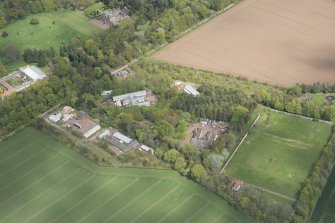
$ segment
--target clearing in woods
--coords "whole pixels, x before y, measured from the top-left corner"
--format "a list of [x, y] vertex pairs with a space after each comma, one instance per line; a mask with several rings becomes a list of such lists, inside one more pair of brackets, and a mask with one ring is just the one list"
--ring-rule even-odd
[[28, 128], [0, 144], [0, 222], [106, 222], [120, 223], [131, 222], [216, 222], [253, 222], [253, 220], [232, 208], [222, 199], [193, 182], [181, 176], [176, 172], [167, 170], [157, 170], [130, 168], [111, 168], [98, 166], [73, 151], [34, 129]]
[[[31, 15], [24, 19], [20, 20], [8, 25], [4, 28], [0, 29], [0, 33], [5, 30], [9, 35], [5, 38], [1, 38], [0, 45], [0, 49], [2, 49], [6, 46], [11, 44], [22, 50], [29, 48], [36, 49], [48, 49], [52, 46], [57, 52], [60, 46], [60, 45], [68, 43], [73, 37], [80, 37], [82, 38], [91, 35], [100, 31], [100, 29], [91, 24], [89, 18], [79, 11], [68, 11], [64, 12], [44, 13]], [[38, 25], [31, 25], [30, 22], [32, 18], [36, 18], [40, 21]]]
[[306, 180], [313, 166], [320, 156], [329, 139], [332, 126], [321, 122], [316, 122], [295, 116], [289, 115], [268, 110], [265, 110], [261, 115], [255, 127], [250, 129], [249, 134], [224, 171], [227, 176], [239, 179], [251, 184], [291, 197], [296, 197], [297, 193], [301, 188], [301, 184]]
[[335, 79], [334, 73], [335, 65], [335, 4], [334, 0], [280, 0], [246, 0], [214, 19], [157, 53], [153, 58], [182, 65], [199, 68], [212, 71], [230, 73], [238, 76], [241, 75], [253, 80], [286, 86], [290, 86], [296, 83], [306, 83], [310, 84], [318, 81], [334, 83]]

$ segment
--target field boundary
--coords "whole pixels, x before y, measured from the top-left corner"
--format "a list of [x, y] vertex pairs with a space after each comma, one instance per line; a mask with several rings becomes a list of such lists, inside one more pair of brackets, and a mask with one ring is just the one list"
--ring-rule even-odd
[[262, 106], [266, 109], [270, 110], [274, 112], [281, 113], [286, 115], [298, 117], [303, 119], [312, 121], [317, 120], [319, 122], [331, 125], [334, 125], [334, 122], [318, 119], [313, 118], [301, 115], [291, 113], [279, 110], [273, 109], [269, 107], [265, 106]]
[[247, 137], [249, 132], [251, 128], [253, 128], [259, 119], [261, 114], [259, 112], [256, 118], [252, 124], [249, 128], [244, 136], [238, 145], [235, 149], [233, 153], [232, 153], [227, 161], [223, 167], [220, 172], [221, 175], [222, 173], [229, 163], [234, 156], [235, 154], [243, 143]]
[[[319, 201], [322, 197], [324, 191], [327, 185], [328, 181], [328, 179], [329, 181], [332, 175], [332, 172], [335, 171], [335, 163], [334, 161], [332, 168], [332, 169], [329, 175], [328, 175], [326, 183], [322, 189], [319, 198], [318, 196], [318, 201], [315, 206], [314, 206], [308, 219], [309, 223], [310, 222], [313, 216], [315, 210]], [[322, 223], [323, 222], [324, 214], [325, 210], [324, 210], [321, 215], [320, 217], [320, 221], [318, 222]], [[332, 189], [332, 196], [334, 196], [335, 192], [335, 185]], [[329, 198], [326, 203], [325, 208], [326, 209], [329, 203], [329, 200], [332, 198]]]
[[245, 185], [249, 185], [248, 186], [257, 190], [259, 190], [275, 196], [280, 197], [287, 200], [294, 201], [295, 203], [296, 199], [294, 198], [289, 196], [276, 192], [273, 191], [259, 186], [244, 182]]

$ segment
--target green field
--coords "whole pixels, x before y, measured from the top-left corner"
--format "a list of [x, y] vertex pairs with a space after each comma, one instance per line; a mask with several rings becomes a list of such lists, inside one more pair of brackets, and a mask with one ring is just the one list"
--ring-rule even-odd
[[[1, 34], [5, 29], [10, 35], [6, 38], [1, 38], [0, 45], [0, 49], [7, 45], [12, 44], [16, 46], [22, 50], [27, 48], [44, 49], [50, 48], [52, 45], [57, 51], [60, 45], [68, 42], [71, 38], [76, 36], [81, 37], [85, 37], [93, 34], [99, 32], [99, 29], [90, 23], [88, 18], [80, 11], [65, 11], [67, 12], [44, 13], [32, 15], [24, 19], [11, 24], [0, 30]], [[33, 17], [38, 19], [40, 23], [37, 25], [31, 25], [30, 21]]]
[[308, 175], [321, 154], [327, 142], [331, 132], [331, 125], [319, 122], [315, 122], [294, 116], [281, 113], [273, 112], [269, 110], [264, 110], [261, 115], [255, 127], [251, 128], [248, 136], [231, 161], [225, 170], [226, 175], [239, 179], [251, 184], [294, 198], [301, 187], [301, 184], [306, 180]]
[[96, 3], [90, 6], [84, 10], [85, 14], [89, 16], [91, 14], [97, 11], [97, 10], [101, 10], [101, 11], [103, 10], [105, 6], [102, 2], [97, 2], [99, 3]]
[[316, 206], [310, 222], [313, 223], [334, 223], [335, 221], [335, 173], [335, 169], [333, 169], [332, 173], [329, 178], [320, 198]]
[[106, 222], [120, 223], [141, 222], [145, 223], [160, 222], [190, 222], [194, 223], [213, 222], [253, 222], [251, 219], [236, 211], [223, 200], [195, 183], [180, 176], [176, 172], [168, 170], [158, 170], [127, 168], [118, 168], [100, 167], [36, 130], [28, 128], [0, 144], [0, 222], [97, 222], [101, 223]]

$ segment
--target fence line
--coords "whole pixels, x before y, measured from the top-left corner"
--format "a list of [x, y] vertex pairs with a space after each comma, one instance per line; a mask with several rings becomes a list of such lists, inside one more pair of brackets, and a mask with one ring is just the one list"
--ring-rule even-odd
[[247, 137], [250, 130], [257, 122], [260, 117], [260, 115], [259, 113], [255, 120], [249, 128], [244, 136], [238, 145], [235, 149], [233, 153], [232, 153], [227, 161], [223, 167], [220, 172], [221, 175], [222, 173], [231, 160], [234, 156], [236, 152], [237, 152], [239, 148], [243, 143]]

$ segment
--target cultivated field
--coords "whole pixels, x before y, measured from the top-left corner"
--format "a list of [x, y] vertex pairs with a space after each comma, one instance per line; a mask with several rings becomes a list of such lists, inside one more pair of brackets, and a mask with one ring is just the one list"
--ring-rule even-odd
[[322, 194], [316, 206], [310, 222], [313, 223], [331, 223], [335, 222], [335, 212], [334, 214], [335, 206], [335, 169], [333, 169], [333, 171], [331, 175], [328, 180], [327, 184], [324, 189]]
[[[9, 35], [7, 38], [1, 38], [0, 43], [0, 49], [3, 49], [7, 45], [12, 44], [14, 45], [22, 50], [27, 48], [46, 49], [53, 47], [57, 51], [60, 45], [67, 43], [72, 38], [76, 36], [80, 37], [84, 37], [91, 35], [100, 31], [100, 29], [90, 23], [90, 19], [81, 12], [77, 11], [69, 11], [65, 12], [43, 13], [29, 16], [23, 20], [20, 20], [5, 27], [4, 29], [0, 29], [0, 34], [3, 31], [7, 31]], [[30, 25], [31, 18], [36, 18], [40, 21], [38, 25]]]
[[335, 65], [335, 2], [331, 0], [292, 0], [246, 0], [211, 21], [190, 34], [170, 45], [155, 55], [155, 59], [166, 61], [186, 66], [190, 66], [218, 72], [230, 73], [244, 76], [252, 80], [288, 86], [298, 83], [328, 82], [335, 83], [335, 77], [334, 73]]
[[248, 183], [294, 198], [301, 187], [301, 183], [305, 181], [314, 164], [318, 159], [327, 143], [331, 130], [331, 125], [312, 121], [297, 117], [280, 113], [265, 110], [261, 115], [255, 127], [251, 128], [248, 136], [231, 161], [225, 170], [226, 175], [242, 180]]
[[145, 223], [152, 222], [225, 222], [229, 223], [236, 222], [254, 222], [228, 205], [225, 201], [196, 184], [180, 176], [176, 172], [167, 170], [153, 170], [122, 168], [106, 168], [97, 166], [74, 152], [37, 131], [33, 129], [28, 128], [6, 141], [0, 143], [0, 222], [97, 222], [101, 223], [106, 222], [120, 223], [141, 222]]

